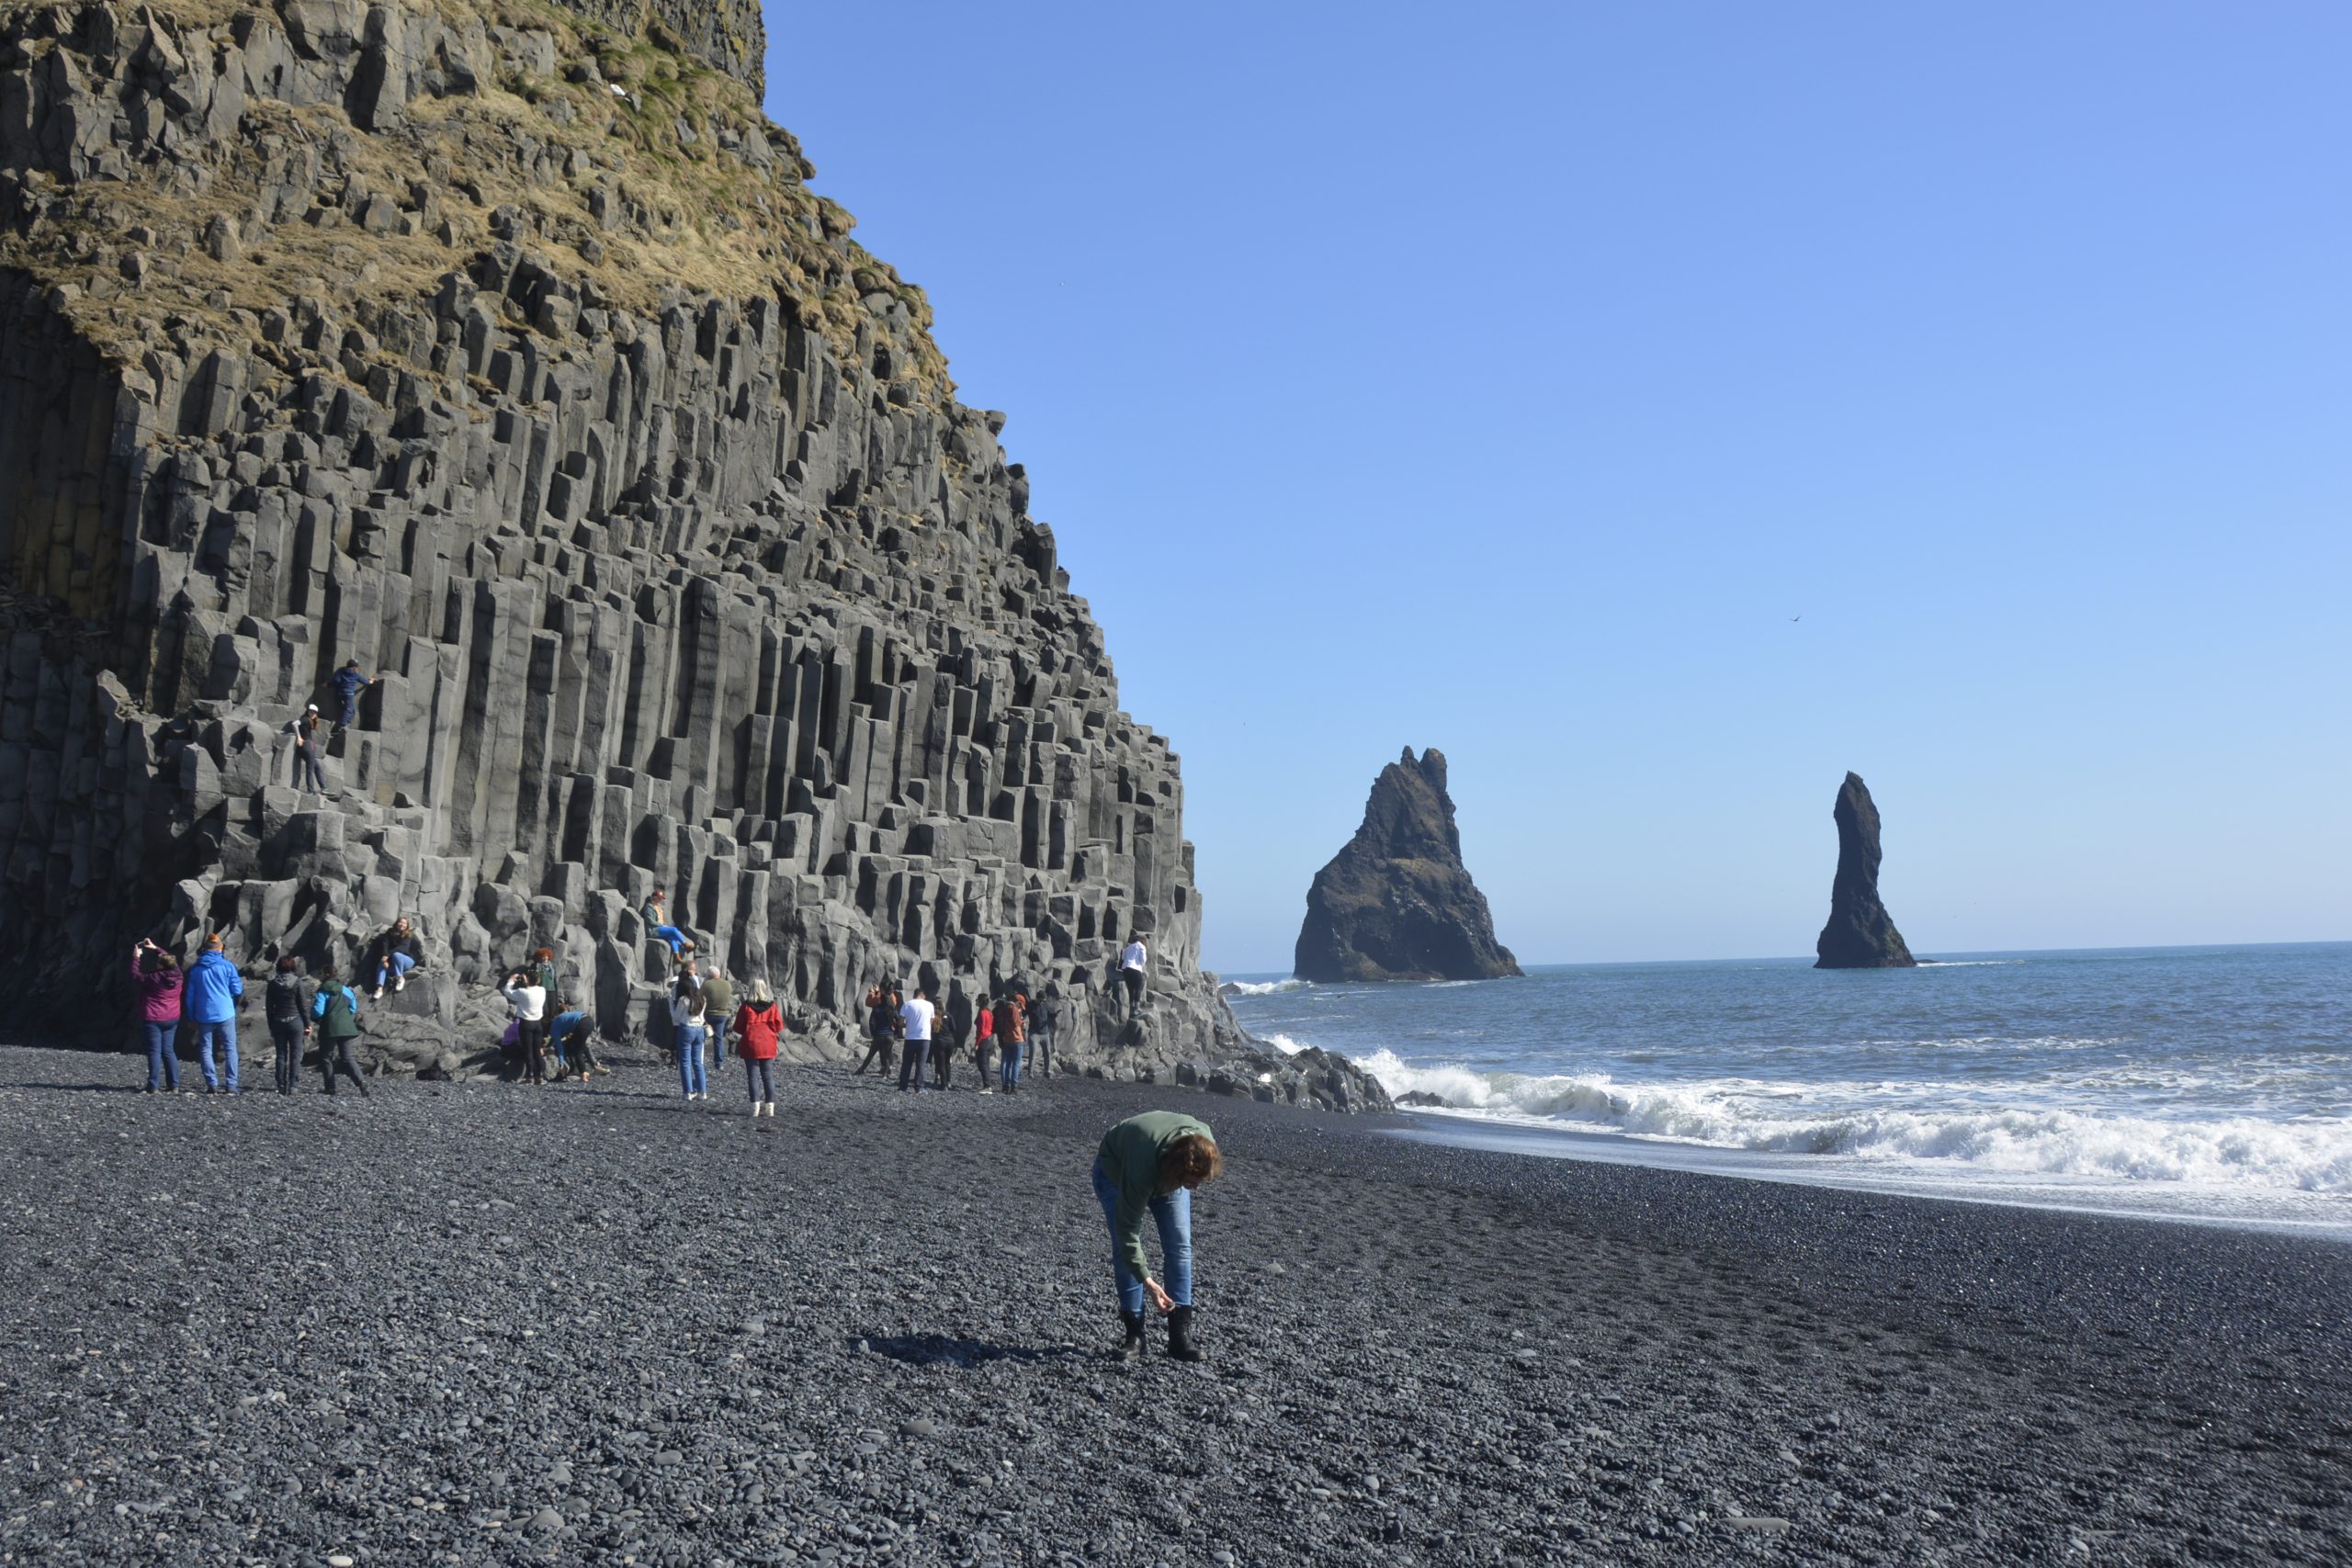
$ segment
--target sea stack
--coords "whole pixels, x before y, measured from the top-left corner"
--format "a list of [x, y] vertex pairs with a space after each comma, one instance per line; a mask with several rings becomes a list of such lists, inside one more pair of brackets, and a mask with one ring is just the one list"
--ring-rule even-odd
[[1362, 824], [1350, 842], [1317, 874], [1307, 896], [1307, 912], [1295, 947], [1295, 972], [1302, 979], [1325, 982], [1495, 978], [1521, 974], [1510, 952], [1497, 942], [1487, 904], [1463, 863], [1443, 754], [1432, 747], [1417, 758], [1409, 747], [1375, 779]]
[[1834, 812], [1840, 841], [1829, 918], [1817, 941], [1817, 969], [1916, 966], [1916, 962], [1880, 898], [1877, 881], [1882, 857], [1879, 813], [1862, 779], [1849, 771], [1838, 793]]

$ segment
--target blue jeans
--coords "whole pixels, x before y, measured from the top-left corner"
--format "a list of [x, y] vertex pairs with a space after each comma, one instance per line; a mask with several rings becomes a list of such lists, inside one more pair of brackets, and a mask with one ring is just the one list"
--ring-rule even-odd
[[1025, 1043], [1007, 1043], [1002, 1049], [1000, 1070], [1001, 1087], [1009, 1093], [1017, 1088], [1025, 1055]]
[[407, 953], [396, 952], [390, 954], [388, 961], [378, 965], [375, 985], [378, 989], [384, 988], [394, 978], [403, 978], [414, 969], [417, 961]]
[[673, 925], [660, 925], [652, 928], [652, 934], [667, 942], [675, 957], [681, 953], [684, 944], [687, 939], [684, 932]]
[[[1163, 1285], [1175, 1306], [1192, 1305], [1193, 1281], [1189, 1190], [1180, 1188], [1173, 1192], [1152, 1199], [1148, 1207], [1158, 1228], [1163, 1255]], [[1115, 1224], [1119, 1194], [1098, 1158], [1092, 1172], [1093, 1186], [1113, 1234], [1114, 1280], [1123, 1313], [1136, 1317], [1143, 1314], [1145, 1293], [1141, 1280], [1131, 1276], [1119, 1254], [1120, 1240]]]
[[177, 1025], [175, 1021], [144, 1021], [143, 1026], [147, 1049], [149, 1069], [146, 1088], [152, 1090], [161, 1087], [176, 1090], [177, 1077], [175, 1036]]
[[702, 1027], [681, 1027], [675, 1031], [675, 1046], [682, 1083], [682, 1093], [685, 1095], [707, 1093], [707, 1071], [702, 1055], [706, 1032]]
[[225, 1087], [229, 1093], [239, 1093], [239, 1063], [234, 1018], [215, 1022], [192, 1021], [198, 1045], [199, 1065], [208, 1089], [224, 1087], [216, 1073], [215, 1043], [219, 1043], [225, 1055]]

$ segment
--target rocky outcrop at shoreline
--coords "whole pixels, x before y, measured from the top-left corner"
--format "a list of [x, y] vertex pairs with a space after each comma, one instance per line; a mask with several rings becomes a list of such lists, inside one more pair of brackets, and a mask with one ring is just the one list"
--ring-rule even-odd
[[1352, 840], [1315, 876], [1295, 955], [1295, 974], [1319, 982], [1493, 978], [1522, 973], [1510, 952], [1497, 942], [1487, 904], [1464, 866], [1443, 754], [1432, 747], [1417, 758], [1409, 747], [1375, 779], [1363, 822]]
[[[756, 0], [162, 0], [143, 6], [21, 4], [0, 17], [0, 969], [19, 1029], [83, 1035], [115, 1016], [92, 1000], [142, 933], [185, 951], [213, 929], [252, 974], [283, 953], [350, 970], [368, 936], [404, 913], [419, 924], [424, 964], [367, 1022], [378, 1068], [450, 1076], [479, 1065], [504, 1010], [482, 990], [533, 947], [553, 948], [562, 991], [613, 1039], [662, 1034], [667, 951], [638, 912], [658, 885], [674, 919], [736, 974], [763, 973], [808, 1029], [787, 1051], [842, 1052], [876, 977], [979, 991], [1057, 985], [1072, 1062], [1125, 1076], [1242, 1052], [1241, 1033], [1199, 967], [1201, 917], [1175, 754], [1121, 708], [1110, 656], [1000, 439], [1006, 417], [956, 401], [920, 291], [859, 246], [792, 136], [762, 118]], [[294, 789], [291, 723], [351, 660], [377, 682], [327, 750], [325, 795]], [[1108, 965], [1138, 935], [1154, 965], [1141, 1027], [1104, 999]]]
[[1840, 844], [1830, 915], [1817, 941], [1817, 968], [1914, 967], [1915, 961], [1880, 898], [1877, 883], [1882, 856], [1879, 813], [1860, 776], [1848, 773], [1833, 809]]

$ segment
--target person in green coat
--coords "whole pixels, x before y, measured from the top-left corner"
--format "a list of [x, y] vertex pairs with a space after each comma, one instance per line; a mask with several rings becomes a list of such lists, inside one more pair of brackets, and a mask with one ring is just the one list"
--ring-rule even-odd
[[354, 1056], [354, 1043], [360, 1032], [357, 998], [351, 988], [340, 983], [335, 968], [330, 964], [321, 969], [311, 1010], [319, 1046], [320, 1062], [327, 1095], [337, 1093], [337, 1072], [349, 1078], [364, 1099], [369, 1092]]
[[[1101, 1142], [1091, 1180], [1112, 1233], [1114, 1273], [1125, 1334], [1115, 1356], [1130, 1360], [1143, 1354], [1143, 1305], [1146, 1293], [1169, 1321], [1168, 1352], [1175, 1359], [1198, 1362], [1204, 1356], [1193, 1340], [1193, 1281], [1190, 1194], [1222, 1171], [1222, 1160], [1210, 1127], [1197, 1119], [1176, 1112], [1152, 1111], [1114, 1125]], [[1151, 1277], [1143, 1245], [1143, 1218], [1148, 1211], [1158, 1227], [1167, 1278], [1166, 1287]]]

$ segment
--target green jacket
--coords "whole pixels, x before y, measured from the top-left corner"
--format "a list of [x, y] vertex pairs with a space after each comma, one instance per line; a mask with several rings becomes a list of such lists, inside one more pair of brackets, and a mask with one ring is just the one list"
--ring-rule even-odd
[[720, 976], [715, 975], [705, 978], [703, 988], [709, 1017], [715, 1021], [722, 1023], [731, 1022], [734, 1010], [734, 1001], [730, 985]]
[[1154, 1111], [1135, 1116], [1114, 1126], [1102, 1138], [1097, 1158], [1117, 1196], [1113, 1224], [1116, 1254], [1135, 1280], [1151, 1278], [1143, 1246], [1143, 1221], [1152, 1200], [1159, 1196], [1159, 1166], [1163, 1150], [1176, 1139], [1195, 1134], [1215, 1142], [1214, 1134], [1205, 1123], [1186, 1114]]

